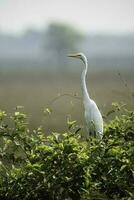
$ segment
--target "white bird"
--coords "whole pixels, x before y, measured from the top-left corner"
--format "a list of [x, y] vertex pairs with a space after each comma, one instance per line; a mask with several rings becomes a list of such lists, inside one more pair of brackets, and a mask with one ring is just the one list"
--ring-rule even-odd
[[103, 134], [103, 119], [101, 114], [95, 102], [96, 101], [93, 101], [88, 93], [86, 83], [86, 76], [88, 68], [88, 64], [86, 56], [82, 53], [77, 53], [75, 54], [69, 54], [68, 57], [77, 58], [82, 60], [85, 65], [85, 67], [82, 73], [81, 78], [82, 84], [82, 88], [83, 102], [85, 113], [85, 119], [89, 136], [94, 136], [100, 138], [102, 138]]

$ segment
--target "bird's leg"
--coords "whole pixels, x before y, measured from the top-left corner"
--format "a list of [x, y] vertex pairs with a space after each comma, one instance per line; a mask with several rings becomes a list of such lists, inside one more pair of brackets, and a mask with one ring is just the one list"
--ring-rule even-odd
[[92, 137], [91, 136], [95, 137], [96, 136], [94, 123], [93, 120], [90, 122], [90, 126], [88, 127], [86, 127], [88, 135], [88, 137]]
[[91, 135], [91, 132], [87, 126], [86, 129], [86, 137], [85, 135], [86, 139], [87, 141]]
[[92, 133], [89, 129], [88, 131], [88, 135], [91, 136], [92, 136]]
[[93, 119], [91, 122], [92, 129], [92, 133], [91, 133], [95, 138], [96, 136], [95, 125]]

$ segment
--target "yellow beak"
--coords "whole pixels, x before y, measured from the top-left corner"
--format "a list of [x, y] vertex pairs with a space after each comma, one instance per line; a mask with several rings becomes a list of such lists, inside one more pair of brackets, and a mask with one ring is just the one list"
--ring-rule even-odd
[[79, 58], [79, 54], [68, 54], [67, 57], [70, 57]]

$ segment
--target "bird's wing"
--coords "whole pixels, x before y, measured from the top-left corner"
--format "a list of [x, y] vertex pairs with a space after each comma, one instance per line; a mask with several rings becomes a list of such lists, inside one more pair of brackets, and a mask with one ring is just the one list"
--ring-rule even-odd
[[93, 133], [96, 132], [96, 134], [103, 134], [103, 120], [100, 112], [95, 102], [93, 101], [92, 100], [92, 105], [88, 106], [88, 107], [85, 111], [85, 117], [88, 129]]

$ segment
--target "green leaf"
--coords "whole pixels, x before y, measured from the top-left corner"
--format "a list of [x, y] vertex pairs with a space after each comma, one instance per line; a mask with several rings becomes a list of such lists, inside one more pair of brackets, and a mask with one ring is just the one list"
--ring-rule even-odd
[[128, 166], [126, 165], [122, 165], [120, 169], [120, 171], [122, 171]]

